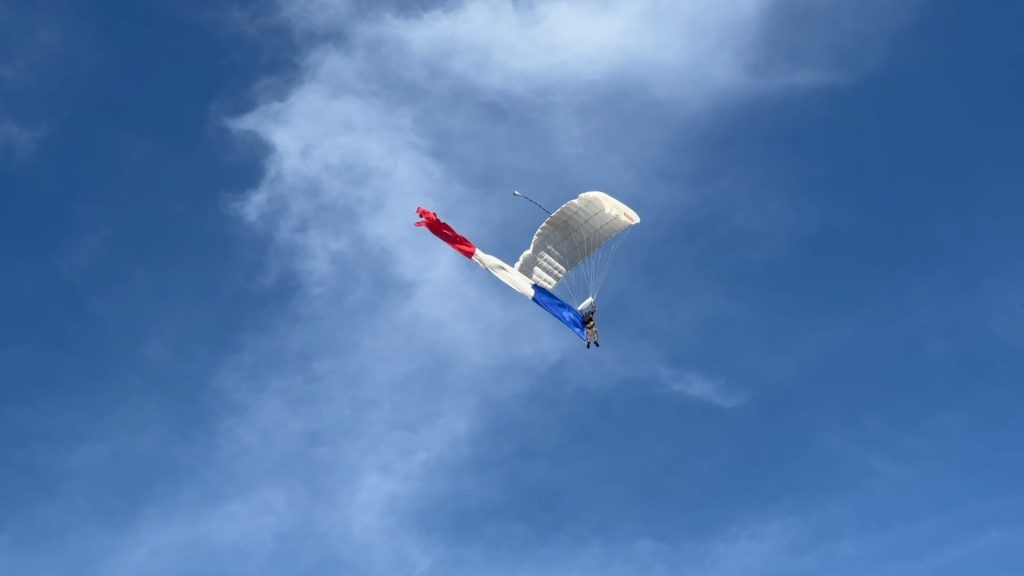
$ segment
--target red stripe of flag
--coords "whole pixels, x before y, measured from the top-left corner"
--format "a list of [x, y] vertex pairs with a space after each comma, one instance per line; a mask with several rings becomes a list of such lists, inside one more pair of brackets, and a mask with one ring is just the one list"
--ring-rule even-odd
[[436, 236], [466, 257], [471, 259], [476, 251], [476, 247], [466, 238], [458, 233], [448, 224], [440, 220], [436, 213], [430, 211], [418, 206], [417, 213], [422, 219], [414, 224], [418, 227], [425, 227]]

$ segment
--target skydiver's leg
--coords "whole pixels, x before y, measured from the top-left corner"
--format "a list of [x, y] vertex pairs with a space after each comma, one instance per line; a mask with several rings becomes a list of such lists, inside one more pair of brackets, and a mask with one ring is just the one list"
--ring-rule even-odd
[[596, 326], [595, 326], [593, 330], [594, 344], [598, 347], [600, 346], [599, 339], [599, 332]]
[[586, 348], [589, 349], [591, 344], [591, 331], [588, 329], [586, 332]]

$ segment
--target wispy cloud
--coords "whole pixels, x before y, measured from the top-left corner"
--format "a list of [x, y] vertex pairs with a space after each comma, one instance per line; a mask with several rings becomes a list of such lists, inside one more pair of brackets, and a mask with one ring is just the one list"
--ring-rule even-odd
[[542, 576], [569, 574], [604, 576], [639, 574], [655, 576], [681, 574], [693, 574], [701, 576], [749, 576], [789, 573], [799, 560], [796, 542], [797, 522], [780, 520], [773, 522], [754, 522], [713, 534], [699, 542], [646, 539], [628, 539], [624, 541], [586, 540], [574, 543], [571, 554], [566, 554], [564, 544], [516, 558], [495, 559], [495, 554], [481, 550], [478, 557], [470, 556], [460, 559], [469, 568], [458, 573], [487, 574], [498, 576], [527, 573]]
[[693, 371], [681, 371], [663, 368], [658, 372], [667, 390], [727, 408], [735, 407], [744, 403], [747, 399], [745, 395], [729, 386], [723, 380], [710, 378]]
[[42, 136], [42, 131], [28, 128], [11, 120], [0, 119], [0, 161], [17, 162], [23, 161], [30, 157], [37, 147]]
[[0, 7], [0, 165], [7, 163], [18, 163], [26, 160], [33, 155], [46, 134], [45, 122], [28, 120], [23, 115], [13, 114], [4, 101], [8, 93], [16, 93], [31, 86], [42, 74], [50, 60], [58, 51], [60, 44], [60, 36], [55, 30], [57, 23], [47, 9], [40, 12], [5, 5]]

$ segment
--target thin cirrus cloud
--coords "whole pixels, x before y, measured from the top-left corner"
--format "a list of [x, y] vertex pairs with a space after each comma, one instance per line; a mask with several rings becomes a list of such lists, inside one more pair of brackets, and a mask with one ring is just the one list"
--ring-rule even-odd
[[0, 10], [0, 165], [23, 162], [33, 156], [50, 131], [46, 121], [30, 117], [22, 112], [16, 113], [11, 110], [27, 108], [13, 106], [4, 99], [25, 98], [45, 75], [46, 70], [62, 49], [60, 22], [38, 15], [32, 10], [3, 6]]
[[594, 83], [640, 82], [643, 89], [666, 84], [676, 93], [711, 92], [742, 81], [744, 62], [762, 13], [769, 3], [758, 0], [726, 4], [704, 1], [676, 3], [654, 2], [562, 2], [522, 4], [496, 0], [460, 4], [452, 10], [432, 12], [419, 19], [385, 19], [369, 36], [377, 36], [404, 51], [403, 56], [433, 72], [442, 71], [479, 87], [519, 91], [541, 89], [563, 90]]
[[0, 119], [0, 162], [16, 162], [25, 160], [34, 152], [42, 135], [41, 131], [28, 128], [11, 120]]
[[726, 408], [736, 407], [744, 403], [747, 399], [745, 395], [729, 386], [723, 380], [713, 379], [693, 371], [676, 371], [662, 368], [660, 375], [665, 386], [668, 391], [690, 397]]

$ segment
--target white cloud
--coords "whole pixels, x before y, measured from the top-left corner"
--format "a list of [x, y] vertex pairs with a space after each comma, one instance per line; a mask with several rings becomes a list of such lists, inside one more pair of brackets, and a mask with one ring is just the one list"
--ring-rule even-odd
[[37, 146], [42, 135], [40, 131], [28, 128], [10, 120], [0, 119], [0, 161], [18, 162], [26, 159], [32, 154]]
[[541, 88], [562, 91], [587, 88], [590, 83], [638, 83], [641, 91], [664, 86], [677, 95], [707, 94], [744, 81], [744, 64], [762, 14], [770, 2], [759, 0], [725, 3], [703, 0], [684, 2], [641, 1], [625, 2], [600, 1], [596, 2], [567, 1], [524, 3], [501, 0], [461, 3], [451, 9], [434, 11], [416, 19], [389, 19], [367, 35], [399, 47], [410, 66], [425, 67], [430, 73], [457, 76], [460, 80], [483, 87], [528, 92]]
[[573, 543], [571, 554], [565, 554], [564, 546], [556, 546], [496, 564], [492, 554], [481, 550], [479, 558], [464, 559], [469, 568], [459, 573], [487, 574], [495, 576], [518, 574], [534, 574], [539, 576], [572, 575], [603, 576], [643, 574], [654, 576], [684, 574], [707, 576], [754, 576], [768, 574], [790, 573], [798, 558], [795, 534], [799, 527], [791, 521], [761, 523], [752, 522], [741, 527], [714, 534], [699, 542], [678, 541], [669, 542], [652, 539], [641, 539], [621, 541], [597, 541], [585, 540]]
[[687, 396], [727, 408], [735, 407], [745, 402], [746, 398], [743, 394], [729, 387], [724, 381], [710, 378], [692, 371], [678, 371], [662, 368], [660, 374], [663, 383], [669, 391]]
[[60, 35], [57, 31], [59, 24], [45, 9], [39, 15], [33, 10], [25, 10], [4, 5], [0, 7], [0, 165], [25, 161], [32, 155], [45, 135], [45, 127], [38, 121], [26, 120], [22, 115], [12, 115], [11, 108], [4, 100], [5, 93], [23, 90], [41, 77], [40, 70], [45, 70], [49, 61], [60, 48]]

